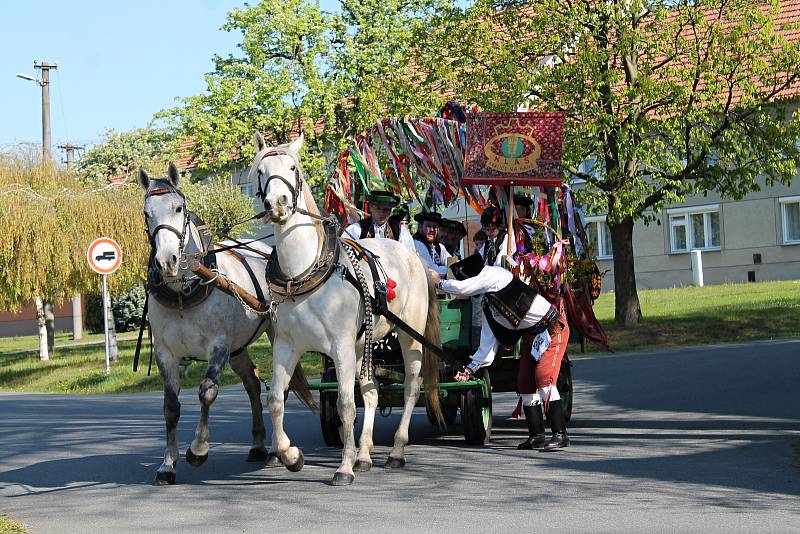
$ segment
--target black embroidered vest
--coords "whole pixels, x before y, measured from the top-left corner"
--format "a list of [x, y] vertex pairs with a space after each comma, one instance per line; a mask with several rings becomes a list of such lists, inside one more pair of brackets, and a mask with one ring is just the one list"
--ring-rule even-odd
[[[361, 233], [358, 239], [375, 238], [374, 223], [372, 216], [359, 221], [358, 223], [361, 229]], [[388, 234], [387, 237], [397, 241], [400, 235], [400, 218], [392, 216], [387, 220], [390, 237]]]
[[529, 286], [515, 276], [510, 283], [499, 291], [487, 293], [485, 297], [488, 304], [494, 311], [507, 320], [516, 328], [525, 317], [538, 293], [535, 289]]

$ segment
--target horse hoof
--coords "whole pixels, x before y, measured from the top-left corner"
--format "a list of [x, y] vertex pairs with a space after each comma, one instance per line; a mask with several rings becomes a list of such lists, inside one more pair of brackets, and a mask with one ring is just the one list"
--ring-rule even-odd
[[354, 475], [346, 473], [336, 472], [333, 477], [331, 481], [331, 486], [344, 486], [351, 485], [354, 481]]
[[247, 462], [268, 462], [270, 456], [266, 450], [262, 448], [253, 448], [248, 452]]
[[363, 460], [357, 460], [353, 467], [353, 472], [366, 472], [370, 471], [373, 465], [372, 462], [367, 461]]
[[303, 451], [299, 451], [299, 455], [297, 461], [293, 464], [284, 464], [287, 469], [292, 472], [299, 472], [303, 468], [304, 464], [304, 456], [302, 452]]
[[173, 472], [157, 472], [156, 477], [152, 483], [153, 486], [161, 486], [174, 485], [176, 481], [176, 474]]
[[204, 455], [197, 455], [192, 452], [191, 448], [188, 448], [185, 455], [187, 462], [191, 465], [195, 467], [199, 467], [206, 461], [208, 457], [208, 452]]
[[284, 466], [278, 454], [274, 453], [275, 452], [270, 452], [266, 460], [265, 467], [271, 468]]
[[389, 456], [383, 468], [390, 469], [399, 469], [404, 467], [406, 462], [404, 458], [396, 458]]

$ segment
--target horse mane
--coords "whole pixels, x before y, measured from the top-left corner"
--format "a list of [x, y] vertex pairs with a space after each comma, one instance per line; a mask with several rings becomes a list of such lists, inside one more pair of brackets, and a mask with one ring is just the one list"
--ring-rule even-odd
[[300, 179], [303, 183], [302, 193], [306, 206], [307, 211], [321, 216], [322, 214], [312, 194], [309, 186], [301, 173]]

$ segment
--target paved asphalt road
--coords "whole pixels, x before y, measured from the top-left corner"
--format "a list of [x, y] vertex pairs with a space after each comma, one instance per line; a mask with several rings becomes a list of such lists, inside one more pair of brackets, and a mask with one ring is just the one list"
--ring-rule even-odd
[[[796, 340], [578, 359], [573, 367], [576, 393], [571, 448], [554, 454], [515, 450], [515, 444], [524, 437], [523, 422], [508, 420], [516, 398], [509, 394], [495, 395], [495, 441], [487, 448], [464, 446], [456, 425], [447, 436], [437, 435], [419, 409], [415, 414], [406, 470], [389, 472], [379, 468], [357, 477], [354, 487], [337, 488], [326, 485], [339, 461], [339, 451], [324, 446], [316, 417], [292, 401], [287, 417], [290, 436], [305, 450], [306, 466], [299, 474], [246, 463], [249, 426], [246, 398], [238, 387], [225, 388], [212, 413], [212, 447], [208, 463], [197, 469], [180, 460], [177, 486], [156, 489], [148, 484], [161, 460], [163, 433], [160, 395], [76, 396], [20, 394], [0, 394], [0, 511], [26, 524], [33, 533], [220, 532], [513, 532], [743, 532], [800, 532], [800, 468], [793, 457], [791, 443], [800, 439], [800, 341]], [[182, 452], [190, 441], [199, 408], [195, 391], [185, 391], [179, 433]], [[376, 465], [385, 460], [398, 415], [377, 421]]]

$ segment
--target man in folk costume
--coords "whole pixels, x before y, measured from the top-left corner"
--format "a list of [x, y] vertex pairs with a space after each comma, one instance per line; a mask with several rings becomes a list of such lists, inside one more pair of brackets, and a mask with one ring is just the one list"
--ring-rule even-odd
[[406, 225], [403, 221], [403, 214], [392, 215], [392, 211], [400, 202], [400, 197], [388, 191], [372, 191], [367, 196], [370, 216], [348, 226], [345, 231], [348, 236], [355, 240], [369, 238], [384, 238], [396, 240], [411, 250], [415, 251], [413, 239]]
[[501, 266], [502, 262], [502, 258], [507, 256], [508, 248], [506, 226], [503, 214], [501, 210], [494, 206], [490, 206], [485, 209], [481, 215], [481, 222], [482, 228], [488, 239], [481, 252], [485, 264], [492, 266]]
[[445, 247], [438, 240], [438, 234], [439, 228], [442, 218], [441, 214], [436, 212], [421, 212], [413, 217], [418, 224], [418, 230], [413, 237], [416, 248], [420, 258], [425, 266], [431, 271], [442, 277], [447, 276], [448, 264], [448, 260], [451, 256]]
[[[345, 237], [349, 237], [355, 240], [370, 238], [379, 238], [392, 239], [399, 242], [413, 252], [417, 252], [413, 240], [404, 219], [407, 213], [392, 214], [392, 210], [400, 204], [400, 198], [391, 192], [375, 190], [367, 195], [370, 216], [348, 226], [345, 231]], [[396, 331], [392, 331], [383, 338], [372, 344], [373, 356], [377, 358], [388, 358], [402, 354]]]
[[[477, 256], [472, 256], [452, 265], [451, 269], [457, 280], [441, 280], [436, 284], [443, 292], [460, 296], [483, 295], [483, 314], [480, 343], [469, 364], [455, 376], [455, 381], [466, 381], [472, 379], [478, 370], [491, 365], [501, 345], [514, 346], [523, 334], [536, 335], [529, 354], [523, 354], [520, 359], [518, 385], [529, 432], [529, 438], [517, 446], [521, 449], [540, 449], [549, 451], [568, 446], [569, 442], [559, 393], [556, 383], [569, 338], [569, 329], [562, 301], [554, 305], [535, 289], [523, 282], [506, 269], [494, 266], [485, 266]], [[553, 436], [548, 440], [545, 435], [543, 407], [551, 426]]]

